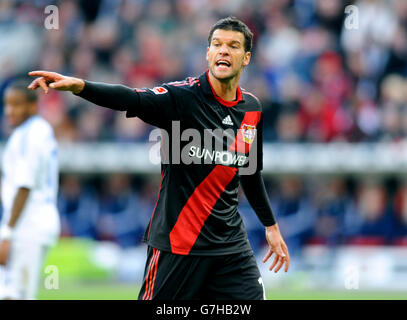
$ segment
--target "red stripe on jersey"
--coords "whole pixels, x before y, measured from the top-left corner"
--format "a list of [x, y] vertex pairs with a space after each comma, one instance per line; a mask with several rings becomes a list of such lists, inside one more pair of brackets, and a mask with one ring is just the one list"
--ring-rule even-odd
[[146, 283], [145, 288], [145, 292], [142, 298], [142, 300], [145, 300], [148, 295], [147, 294], [149, 290], [150, 285], [150, 281], [152, 273], [153, 267], [154, 264], [153, 264], [156, 257], [156, 252], [154, 247], [153, 250], [153, 255], [150, 261], [148, 269], [148, 272], [146, 276], [145, 283]]
[[147, 295], [146, 299], [148, 299], [150, 290], [151, 290], [153, 274], [153, 272], [155, 265], [158, 253], [156, 249], [153, 249], [154, 254], [153, 257], [153, 263], [150, 271], [149, 284], [149, 289], [147, 291]]
[[261, 116], [261, 111], [250, 111], [246, 112], [241, 124], [240, 128], [235, 138], [234, 143], [230, 146], [229, 151], [236, 151], [242, 153], [248, 153], [251, 147], [254, 137], [255, 131], [251, 131], [257, 128], [257, 125], [260, 120]]
[[170, 240], [172, 253], [176, 254], [187, 255], [195, 243], [206, 220], [209, 216], [214, 206], [227, 186], [232, 180], [236, 174], [238, 168], [235, 168], [217, 165], [199, 185], [195, 190], [183, 208], [174, 227], [170, 233]]
[[157, 249], [156, 258], [154, 265], [154, 273], [152, 281], [152, 283], [150, 283], [150, 292], [147, 297], [147, 300], [151, 300], [153, 295], [155, 282], [156, 277], [157, 273], [157, 270], [158, 262], [160, 254], [160, 250]]

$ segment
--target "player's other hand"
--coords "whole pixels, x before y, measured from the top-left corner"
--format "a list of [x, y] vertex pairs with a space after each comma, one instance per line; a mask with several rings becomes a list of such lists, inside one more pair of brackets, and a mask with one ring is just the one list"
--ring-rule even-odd
[[70, 91], [76, 94], [82, 91], [84, 87], [85, 83], [82, 79], [71, 77], [64, 76], [60, 74], [54, 72], [42, 71], [33, 71], [28, 73], [30, 76], [37, 77], [28, 87], [28, 89], [34, 90], [40, 87], [44, 90], [45, 93], [48, 93], [49, 89], [50, 88], [63, 91]]
[[278, 272], [285, 263], [285, 267], [284, 269], [286, 273], [289, 269], [290, 261], [290, 256], [286, 245], [282, 237], [278, 227], [277, 223], [272, 226], [266, 228], [266, 238], [269, 245], [269, 250], [263, 260], [263, 263], [267, 262], [267, 260], [271, 257], [274, 252], [275, 254], [274, 261], [268, 270], [272, 270], [275, 266], [274, 272]]
[[8, 240], [0, 240], [0, 265], [6, 265], [8, 259], [10, 248], [10, 241]]

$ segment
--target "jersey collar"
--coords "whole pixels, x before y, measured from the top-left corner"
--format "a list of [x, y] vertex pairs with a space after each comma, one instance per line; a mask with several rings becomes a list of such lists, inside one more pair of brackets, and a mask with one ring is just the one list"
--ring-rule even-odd
[[228, 107], [232, 107], [236, 105], [241, 102], [244, 102], [243, 96], [241, 90], [239, 86], [237, 88], [237, 99], [233, 101], [229, 101], [225, 100], [218, 96], [216, 94], [209, 81], [208, 74], [209, 70], [207, 68], [206, 72], [201, 75], [199, 79], [202, 89], [206, 95], [208, 95], [212, 96], [221, 104]]

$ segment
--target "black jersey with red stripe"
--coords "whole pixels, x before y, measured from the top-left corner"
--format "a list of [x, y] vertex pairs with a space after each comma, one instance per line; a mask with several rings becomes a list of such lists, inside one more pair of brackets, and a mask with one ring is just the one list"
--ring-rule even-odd
[[[157, 201], [143, 240], [154, 248], [182, 255], [220, 255], [252, 250], [238, 209], [238, 187], [243, 168], [251, 167], [251, 170], [258, 171], [262, 169], [262, 111], [260, 102], [255, 96], [238, 87], [236, 101], [225, 101], [216, 95], [209, 82], [207, 71], [198, 78], [188, 78], [183, 81], [168, 83], [152, 89], [137, 89], [139, 100], [136, 106], [127, 106], [126, 117], [137, 117], [162, 129], [162, 150], [161, 181]], [[227, 133], [226, 137], [213, 134], [216, 130]], [[193, 134], [198, 132], [200, 139], [193, 139]], [[212, 135], [212, 139], [208, 139], [208, 132]]]

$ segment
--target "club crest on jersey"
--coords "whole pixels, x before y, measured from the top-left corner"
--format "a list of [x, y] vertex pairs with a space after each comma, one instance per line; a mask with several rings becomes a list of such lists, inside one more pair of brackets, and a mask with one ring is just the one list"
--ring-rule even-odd
[[163, 87], [155, 87], [151, 90], [156, 94], [164, 94], [168, 92], [168, 90]]
[[244, 142], [248, 143], [249, 144], [253, 143], [255, 136], [256, 131], [256, 127], [252, 125], [243, 124], [242, 129], [242, 134]]

